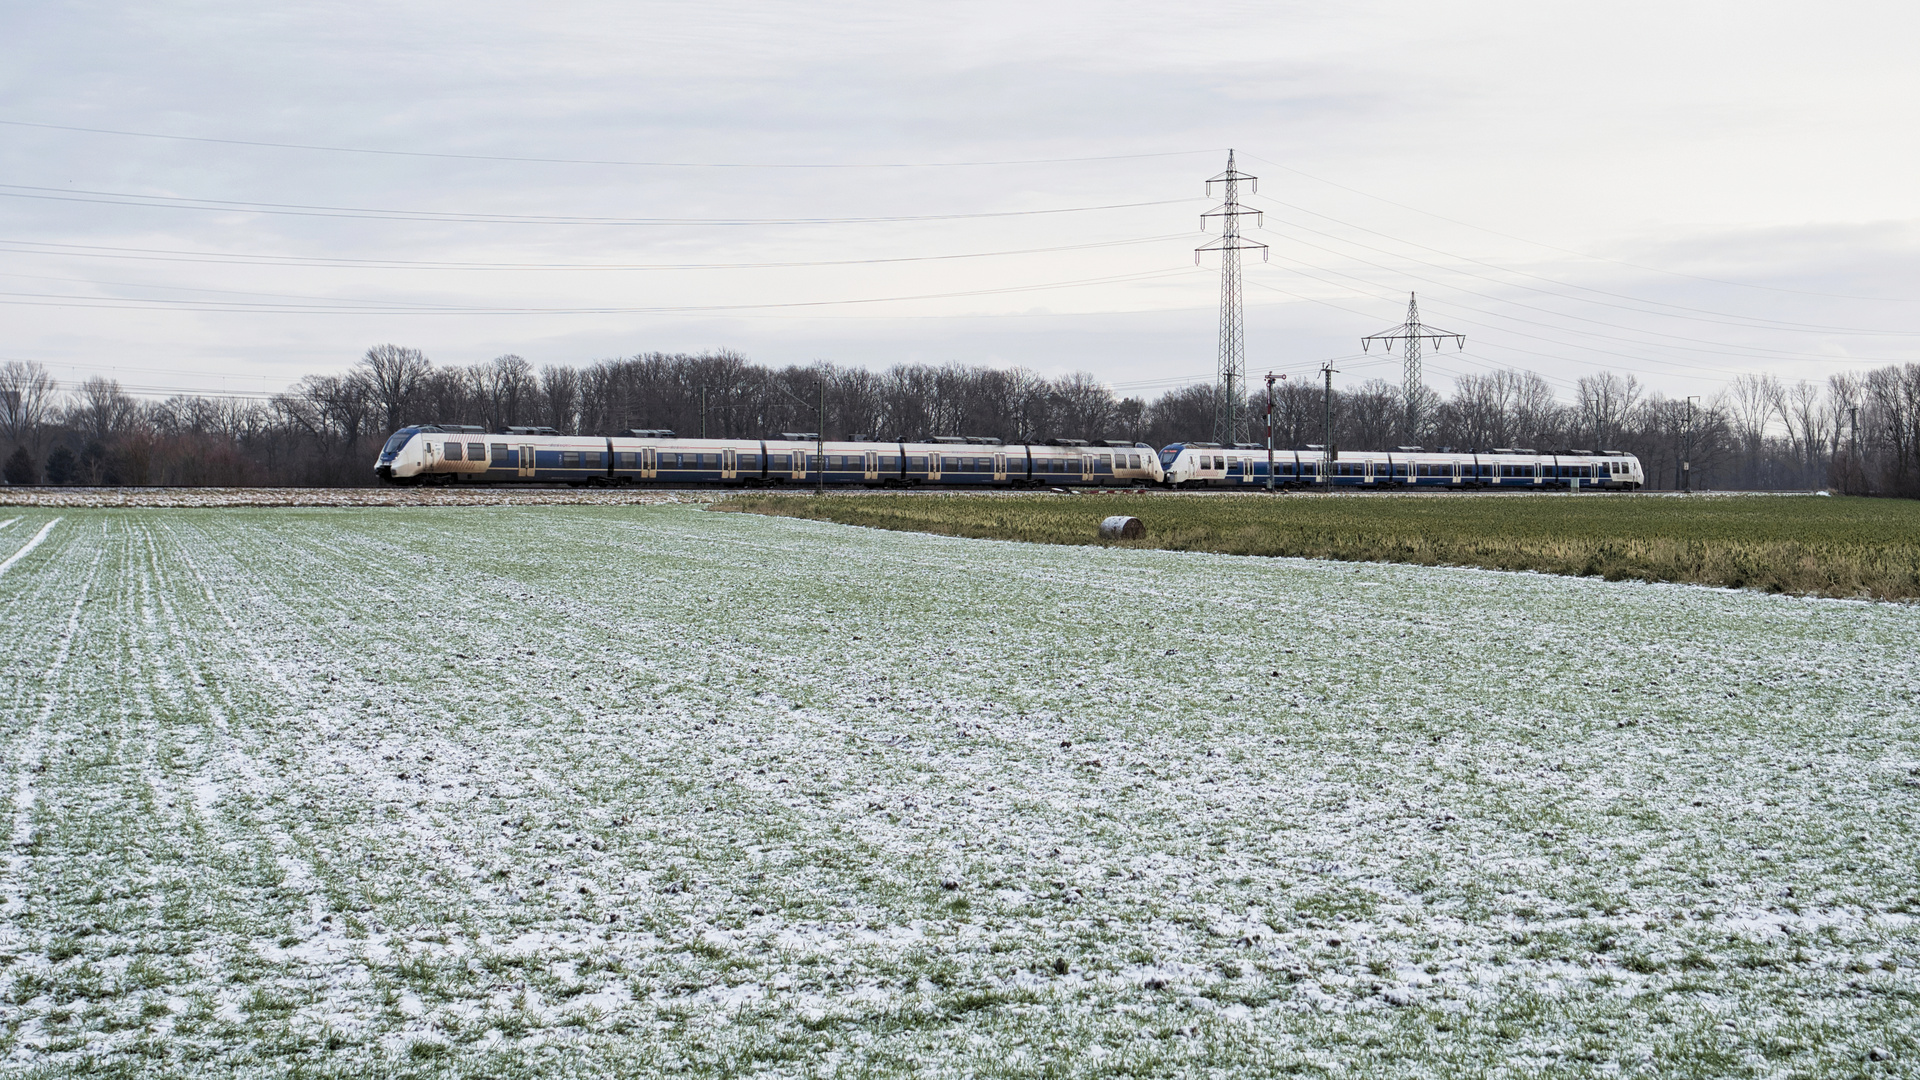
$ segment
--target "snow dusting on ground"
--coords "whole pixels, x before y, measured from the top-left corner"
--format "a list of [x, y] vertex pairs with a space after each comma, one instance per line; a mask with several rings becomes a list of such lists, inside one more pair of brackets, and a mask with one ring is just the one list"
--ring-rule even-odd
[[29, 504], [0, 513], [0, 665], [0, 747], [11, 843], [0, 871], [0, 1058], [11, 1071], [258, 1074], [920, 1076], [1910, 1076], [1920, 1072], [1919, 608], [1520, 574], [967, 541], [666, 505], [351, 509], [57, 509]]

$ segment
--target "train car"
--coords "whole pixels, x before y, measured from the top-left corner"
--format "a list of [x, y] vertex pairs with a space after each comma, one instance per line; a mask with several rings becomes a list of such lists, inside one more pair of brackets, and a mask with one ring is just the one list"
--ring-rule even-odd
[[[1552, 489], [1636, 490], [1646, 482], [1638, 458], [1621, 451], [1572, 450], [1542, 454], [1530, 449], [1463, 450], [1401, 447], [1393, 451], [1338, 452], [1330, 461], [1321, 446], [1272, 451], [1272, 476], [1274, 488], [1341, 488], [1369, 490]], [[1228, 447], [1210, 443], [1178, 443], [1162, 448], [1160, 459], [1167, 486], [1192, 488], [1265, 489], [1268, 481], [1268, 450], [1247, 444]]]
[[511, 428], [491, 434], [480, 427], [416, 424], [396, 431], [382, 448], [374, 466], [380, 479], [397, 484], [510, 483], [773, 486], [822, 483], [834, 486], [902, 487], [1139, 486], [1163, 482], [1159, 459], [1147, 445], [1059, 440], [1047, 444], [1005, 445], [996, 439], [951, 437], [923, 442], [820, 441], [811, 433], [784, 433], [780, 438], [761, 440], [680, 438], [670, 431], [630, 429], [611, 436], [569, 436], [538, 428]]

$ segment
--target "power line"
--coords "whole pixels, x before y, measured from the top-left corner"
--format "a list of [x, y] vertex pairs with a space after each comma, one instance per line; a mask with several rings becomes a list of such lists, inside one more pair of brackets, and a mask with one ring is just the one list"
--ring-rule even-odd
[[635, 167], [707, 169], [868, 169], [957, 168], [1136, 160], [1218, 153], [1213, 149], [1070, 157], [939, 162], [870, 163], [789, 163], [703, 162], [648, 160], [580, 159], [514, 155], [491, 155], [397, 150], [181, 135], [0, 119], [0, 125], [17, 127], [170, 141], [381, 156], [452, 160]]
[[1043, 209], [956, 214], [750, 219], [639, 218], [543, 215], [508, 215], [322, 206], [144, 195], [105, 191], [74, 190], [21, 185], [0, 184], [0, 197], [138, 207], [366, 220], [397, 220], [471, 224], [588, 225], [602, 227], [663, 226], [781, 226], [895, 223], [1023, 217], [1174, 205], [1199, 201], [1191, 198]]
[[[260, 304], [231, 301], [125, 297], [99, 298], [28, 292], [0, 292], [0, 304], [95, 309], [202, 311], [269, 314], [534, 315], [629, 314], [662, 314], [802, 308], [1000, 295], [1181, 276], [1192, 272], [1185, 266], [1089, 279], [1022, 286], [916, 295], [755, 304], [553, 308], [513, 307], [468, 307], [351, 301], [310, 304]], [[274, 297], [278, 294], [237, 293], [227, 290], [192, 290], [202, 292]], [[280, 299], [325, 301], [329, 298], [279, 295]]]
[[[1370, 267], [1468, 295], [1552, 316], [1673, 341], [1693, 343], [1685, 345], [1666, 345], [1569, 327], [1567, 331], [1644, 347], [1668, 348], [1719, 355], [1747, 355], [1757, 358], [1839, 360], [1890, 363], [1905, 362], [1900, 359], [1848, 358], [1767, 348], [1763, 346], [1736, 346], [1710, 340], [1630, 327], [1553, 310], [1447, 283], [1294, 238], [1296, 243]], [[1508, 320], [1559, 329], [1547, 324], [1457, 303], [1461, 307]], [[1362, 280], [1332, 269], [1281, 256], [1283, 260], [1355, 280]]]
[[1293, 222], [1285, 223], [1290, 227], [1345, 244], [1449, 272], [1459, 273], [1505, 286], [1569, 300], [1644, 314], [1753, 329], [1811, 333], [1833, 333], [1867, 336], [1920, 336], [1920, 331], [1892, 330], [1796, 323], [1743, 316], [1657, 301], [1571, 283], [1465, 256], [1459, 255], [1353, 224], [1276, 200], [1277, 204], [1380, 237], [1506, 273], [1547, 282], [1567, 288], [1692, 314], [1655, 311], [1560, 293], [1519, 283], [1510, 282], [1408, 256]]
[[[1592, 352], [1627, 360], [1642, 364], [1651, 364], [1670, 367], [1682, 367], [1686, 366], [1674, 361], [1667, 361], [1615, 351], [1594, 346], [1575, 344], [1524, 332], [1505, 327], [1492, 326], [1461, 316], [1454, 316], [1460, 321], [1470, 326], [1477, 326], [1491, 331], [1497, 334], [1504, 333], [1540, 341], [1553, 345]], [[1579, 363], [1583, 361], [1569, 361], [1563, 356], [1533, 352], [1502, 343], [1496, 339], [1489, 343], [1494, 347], [1526, 355], [1532, 355], [1562, 363], [1574, 362]], [[1691, 371], [1683, 370], [1670, 373], [1673, 377], [1694, 379], [1702, 381], [1715, 381], [1713, 376], [1697, 374]], [[1255, 280], [1254, 286], [1294, 296], [1299, 295]], [[1312, 274], [1303, 275], [1328, 284], [1334, 284]], [[1372, 288], [1379, 288], [1361, 279], [1350, 279]], [[1349, 276], [1335, 271], [1327, 271], [1343, 277]]]
[[218, 265], [312, 266], [322, 268], [478, 271], [671, 271], [802, 268], [958, 260], [1054, 253], [1146, 244], [1185, 238], [1187, 233], [1037, 248], [936, 255], [813, 261], [657, 264], [588, 263], [472, 263], [405, 260], [341, 259], [310, 256], [289, 256], [68, 244], [0, 238], [0, 245], [18, 245], [14, 248], [0, 247], [0, 252], [66, 257], [112, 258], [133, 261], [185, 262]]
[[1920, 298], [1871, 297], [1769, 286], [1691, 274], [1620, 260], [1545, 243], [1450, 217], [1390, 199], [1254, 155], [1249, 156], [1310, 180], [1419, 214], [1511, 240], [1578, 257], [1676, 277], [1743, 288], [1791, 294], [1872, 302], [1920, 303]]

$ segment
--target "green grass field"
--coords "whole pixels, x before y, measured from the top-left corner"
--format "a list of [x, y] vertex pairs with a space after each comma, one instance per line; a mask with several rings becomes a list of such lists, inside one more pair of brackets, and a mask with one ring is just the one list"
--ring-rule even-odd
[[1118, 546], [1239, 554], [1463, 566], [1709, 585], [1799, 594], [1905, 600], [1920, 598], [1920, 502], [1810, 496], [1492, 496], [1292, 495], [1283, 497], [1194, 494], [969, 495], [916, 493], [828, 496], [737, 495], [719, 508], [817, 519], [870, 527], [1059, 544], [1096, 544], [1098, 521], [1114, 513], [1137, 516], [1148, 529], [1144, 540], [1113, 542]]

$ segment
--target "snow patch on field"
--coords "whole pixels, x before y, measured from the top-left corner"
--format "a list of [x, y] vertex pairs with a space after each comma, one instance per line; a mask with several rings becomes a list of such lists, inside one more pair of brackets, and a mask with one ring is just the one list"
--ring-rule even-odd
[[348, 1072], [405, 1064], [461, 1075], [636, 1074], [1337, 1074], [1858, 1075], [1877, 1048], [1901, 1069], [1918, 1059], [1919, 675], [1911, 649], [1920, 609], [1527, 575], [965, 541], [673, 507], [559, 506], [533, 510], [78, 511], [0, 586], [13, 634], [0, 642], [0, 744], [17, 796], [0, 929], [0, 1054], [13, 1066], [177, 1074], [282, 1070], [319, 1055]]

